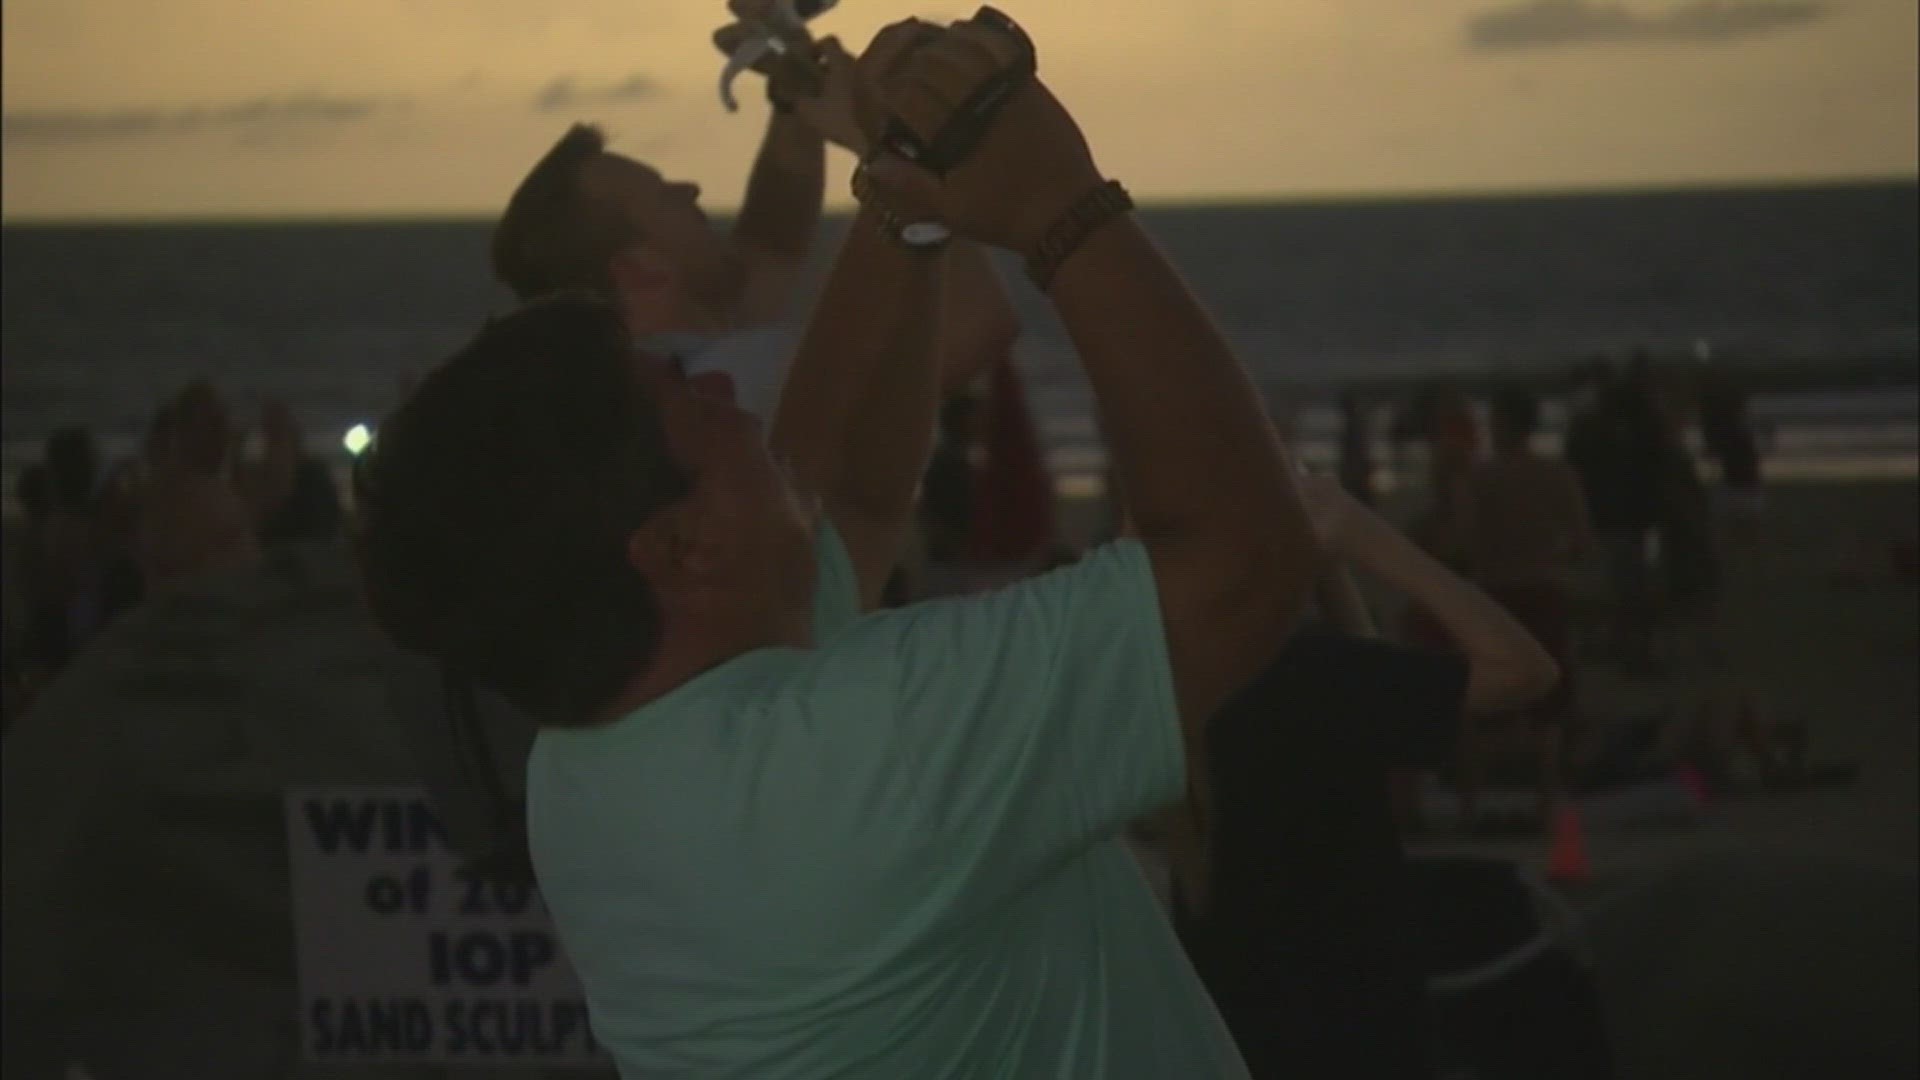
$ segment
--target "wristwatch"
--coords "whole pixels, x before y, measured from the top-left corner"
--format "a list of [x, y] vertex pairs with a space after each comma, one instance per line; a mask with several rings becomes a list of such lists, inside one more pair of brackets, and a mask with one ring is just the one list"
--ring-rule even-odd
[[897, 241], [909, 248], [917, 250], [934, 250], [944, 246], [952, 239], [951, 231], [943, 224], [933, 221], [920, 221], [903, 224], [893, 224], [892, 231]]

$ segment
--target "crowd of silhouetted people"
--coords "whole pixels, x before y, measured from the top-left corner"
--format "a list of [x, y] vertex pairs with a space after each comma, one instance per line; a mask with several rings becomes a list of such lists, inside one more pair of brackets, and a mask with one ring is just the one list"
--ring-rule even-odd
[[84, 427], [66, 427], [47, 437], [41, 458], [18, 473], [13, 494], [21, 519], [7, 535], [6, 569], [7, 617], [5, 648], [6, 715], [9, 723], [92, 639], [145, 597], [214, 568], [240, 563], [268, 543], [337, 539], [346, 516], [327, 461], [308, 452], [294, 412], [282, 403], [269, 403], [250, 424], [239, 419], [212, 383], [196, 380], [156, 410], [137, 455], [106, 463], [94, 435]]
[[[1521, 715], [1482, 725], [1451, 774], [1467, 821], [1475, 821], [1480, 792], [1491, 782], [1534, 787], [1542, 809], [1559, 793], [1683, 765], [1722, 778], [1741, 754], [1769, 773], [1789, 768], [1778, 736], [1754, 696], [1736, 688], [1730, 695], [1678, 705], [1654, 723], [1626, 726], [1584, 722], [1578, 696], [1580, 661], [1612, 664], [1629, 680], [1663, 680], [1675, 651], [1723, 651], [1716, 629], [1727, 545], [1755, 537], [1764, 505], [1761, 468], [1764, 433], [1751, 414], [1746, 390], [1725, 365], [1660, 364], [1643, 351], [1619, 361], [1596, 357], [1576, 367], [1564, 385], [1558, 454], [1543, 439], [1543, 393], [1519, 380], [1491, 388], [1482, 411], [1462, 388], [1432, 383], [1407, 399], [1393, 418], [1392, 443], [1424, 448], [1423, 495], [1408, 530], [1429, 552], [1476, 582], [1508, 608], [1561, 663], [1564, 678], [1553, 694]], [[1364, 500], [1376, 498], [1368, 413], [1351, 394], [1342, 400], [1341, 477]], [[1433, 646], [1446, 644], [1433, 623], [1414, 610], [1401, 630], [1409, 640]], [[1486, 831], [1538, 828], [1537, 817], [1478, 819]], [[1718, 475], [1702, 475], [1695, 433], [1698, 446]]]

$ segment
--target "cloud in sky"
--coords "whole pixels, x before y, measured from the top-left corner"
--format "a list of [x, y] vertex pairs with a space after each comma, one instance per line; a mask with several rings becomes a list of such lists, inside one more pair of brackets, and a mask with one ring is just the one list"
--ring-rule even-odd
[[600, 106], [622, 104], [657, 97], [664, 91], [655, 79], [643, 74], [634, 74], [623, 79], [601, 82], [574, 76], [558, 76], [543, 87], [533, 101], [533, 110], [542, 113], [568, 112]]
[[1507, 52], [1535, 48], [1639, 42], [1711, 43], [1811, 23], [1829, 14], [1829, 7], [1819, 0], [1692, 0], [1656, 13], [1646, 13], [1620, 3], [1591, 0], [1530, 0], [1524, 3], [1488, 11], [1469, 19], [1466, 30], [1470, 47], [1482, 52]]
[[300, 96], [254, 99], [221, 105], [160, 108], [49, 108], [8, 110], [0, 118], [0, 141], [10, 147], [45, 148], [166, 142], [205, 136], [223, 137], [243, 146], [294, 145], [306, 138], [365, 121], [397, 107], [395, 103], [364, 99]]

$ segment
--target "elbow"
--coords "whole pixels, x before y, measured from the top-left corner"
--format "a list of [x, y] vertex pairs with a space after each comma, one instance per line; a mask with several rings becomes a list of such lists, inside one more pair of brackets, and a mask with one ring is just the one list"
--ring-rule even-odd
[[1469, 695], [1469, 705], [1472, 711], [1482, 713], [1504, 712], [1528, 708], [1545, 699], [1558, 685], [1562, 677], [1561, 666], [1536, 642], [1529, 636], [1525, 642], [1474, 664]]
[[1560, 683], [1563, 675], [1560, 664], [1536, 644], [1532, 644], [1527, 656], [1515, 665], [1518, 669], [1514, 677], [1517, 695], [1523, 697], [1528, 705], [1536, 704], [1551, 694]]
[[1311, 602], [1329, 564], [1329, 559], [1316, 533], [1310, 528], [1302, 532], [1275, 530], [1265, 542], [1254, 544], [1240, 554], [1240, 570], [1236, 592], [1240, 602], [1255, 606], [1269, 614], [1269, 621], [1284, 636], [1291, 634]]

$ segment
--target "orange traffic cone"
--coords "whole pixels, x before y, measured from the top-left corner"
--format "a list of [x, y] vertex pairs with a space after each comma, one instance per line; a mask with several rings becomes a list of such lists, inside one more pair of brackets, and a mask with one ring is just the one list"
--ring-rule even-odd
[[1585, 843], [1583, 827], [1577, 807], [1569, 802], [1558, 805], [1553, 812], [1551, 839], [1547, 871], [1549, 880], [1557, 884], [1570, 885], [1584, 884], [1591, 879], [1591, 868]]

